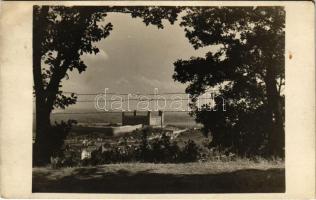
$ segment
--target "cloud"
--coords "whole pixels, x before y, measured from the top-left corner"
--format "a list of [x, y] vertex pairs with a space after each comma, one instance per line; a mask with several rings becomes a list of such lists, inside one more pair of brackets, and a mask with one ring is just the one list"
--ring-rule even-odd
[[159, 91], [168, 92], [177, 92], [185, 89], [185, 85], [173, 82], [174, 81], [166, 81], [154, 79], [148, 78], [144, 76], [140, 76], [142, 77], [137, 78], [139, 85], [143, 85], [146, 89], [149, 88], [151, 89], [158, 88]]
[[121, 78], [114, 82], [118, 85], [125, 85], [129, 84], [129, 81], [125, 78], [121, 77], [123, 78]]
[[105, 61], [109, 59], [109, 55], [102, 49], [98, 49], [100, 50], [97, 54], [91, 53], [93, 54], [83, 54], [82, 57], [83, 60], [89, 62], [100, 62]]

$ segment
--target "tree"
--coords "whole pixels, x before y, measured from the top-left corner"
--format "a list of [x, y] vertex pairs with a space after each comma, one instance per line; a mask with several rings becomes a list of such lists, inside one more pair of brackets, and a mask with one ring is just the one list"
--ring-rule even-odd
[[[194, 47], [198, 48], [215, 45], [220, 50], [207, 53], [205, 57], [192, 58], [188, 60], [179, 60], [174, 63], [175, 67], [173, 78], [182, 83], [190, 83], [185, 92], [190, 94], [193, 100], [192, 109], [197, 121], [204, 124], [205, 133], [212, 132], [213, 144], [221, 147], [230, 148], [243, 155], [256, 154], [265, 150], [268, 155], [283, 156], [284, 140], [284, 96], [282, 92], [284, 85], [284, 58], [285, 36], [284, 28], [285, 24], [285, 10], [281, 7], [214, 7], [210, 8], [196, 7], [185, 10], [187, 14], [182, 17], [181, 25], [185, 28], [186, 36]], [[210, 111], [211, 105], [204, 105], [199, 109], [194, 102], [198, 97], [214, 87], [218, 87], [221, 98], [215, 99], [216, 104], [222, 103], [224, 97], [227, 112]]]
[[58, 107], [63, 109], [69, 105], [76, 103], [77, 98], [75, 94], [71, 94], [67, 97], [62, 91], [61, 80], [68, 77], [68, 72], [76, 69], [81, 74], [87, 67], [81, 58], [84, 53], [93, 54], [97, 54], [99, 51], [95, 44], [102, 39], [108, 37], [113, 27], [111, 23], [101, 24], [109, 12], [116, 12], [129, 13], [133, 18], [137, 17], [141, 17], [146, 25], [153, 24], [159, 28], [163, 28], [162, 19], [167, 19], [171, 24], [175, 21], [180, 9], [169, 7], [106, 7], [84, 6], [65, 7], [63, 6], [34, 6], [33, 11], [33, 68], [34, 86], [36, 101], [36, 135], [34, 149], [34, 160], [36, 164], [43, 164], [49, 162], [49, 157], [59, 149], [69, 130], [73, 121], [63, 122], [54, 126], [51, 125], [50, 115], [53, 109]]

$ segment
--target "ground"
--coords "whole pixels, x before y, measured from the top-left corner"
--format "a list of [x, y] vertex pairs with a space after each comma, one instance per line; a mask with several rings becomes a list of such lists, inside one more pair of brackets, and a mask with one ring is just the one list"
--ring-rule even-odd
[[285, 176], [284, 163], [263, 161], [257, 162], [246, 160], [239, 160], [226, 162], [220, 161], [188, 163], [182, 164], [162, 164], [140, 163], [132, 163], [112, 164], [97, 166], [79, 167], [69, 168], [53, 169], [49, 167], [33, 168], [33, 192], [52, 192], [97, 193], [241, 193], [239, 192], [256, 193], [275, 192], [280, 193], [285, 192]]
[[[45, 167], [37, 167], [33, 168], [33, 192], [56, 192], [79, 193], [260, 193], [275, 192], [280, 193], [285, 192], [285, 174], [284, 161], [280, 160], [269, 161], [261, 158], [249, 160], [238, 157], [230, 160], [220, 159], [213, 157], [212, 160], [205, 160], [192, 163], [163, 164], [143, 163], [133, 162], [80, 167], [65, 167], [54, 169], [49, 165]], [[116, 137], [104, 135], [103, 133], [87, 130], [74, 129], [65, 142], [71, 149], [77, 153], [79, 157], [84, 141], [88, 142], [90, 147], [95, 147], [101, 144], [107, 143], [115, 146], [119, 145], [124, 137], [127, 144], [135, 144], [139, 143], [141, 135], [141, 131], [137, 131], [131, 134]], [[187, 128], [173, 139], [182, 148], [189, 139], [201, 146], [207, 143], [208, 139], [203, 136], [199, 128]], [[162, 133], [158, 129], [154, 129], [148, 138], [154, 137]], [[173, 129], [178, 130], [177, 127], [169, 127], [165, 129]]]

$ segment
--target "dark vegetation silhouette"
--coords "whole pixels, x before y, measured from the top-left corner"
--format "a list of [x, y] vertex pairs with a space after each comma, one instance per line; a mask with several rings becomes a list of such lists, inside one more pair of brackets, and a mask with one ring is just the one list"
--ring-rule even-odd
[[[218, 44], [219, 49], [216, 53], [208, 52], [205, 57], [195, 57], [188, 60], [179, 60], [174, 63], [175, 71], [173, 76], [174, 80], [189, 84], [185, 91], [190, 94], [193, 101], [191, 107], [195, 110], [191, 113], [196, 116], [196, 120], [204, 125], [204, 135], [211, 133], [213, 145], [227, 148], [241, 155], [249, 156], [255, 155], [284, 157], [284, 96], [282, 92], [284, 85], [285, 58], [284, 54], [285, 42], [285, 10], [281, 7], [223, 7], [201, 8], [190, 8], [189, 12], [182, 19], [181, 25], [185, 28], [186, 36], [194, 47], [199, 48]], [[216, 105], [224, 104], [226, 112], [222, 111], [209, 111], [213, 108], [206, 104], [199, 108], [196, 104], [197, 97], [216, 85], [220, 90], [215, 99]]]
[[[91, 158], [87, 159], [84, 164], [82, 161], [77, 162], [73, 162], [74, 166], [99, 165], [113, 163], [138, 162], [151, 163], [179, 163], [196, 162], [202, 158], [202, 149], [193, 141], [189, 139], [181, 148], [176, 141], [172, 141], [170, 137], [165, 134], [167, 133], [161, 133], [160, 132], [161, 136], [149, 141], [148, 137], [150, 133], [149, 129], [145, 128], [142, 132], [139, 144], [130, 145], [126, 144], [118, 146], [112, 146], [109, 148], [104, 148], [104, 146], [100, 146], [97, 150], [91, 152]], [[67, 163], [62, 165], [67, 167]]]
[[[159, 28], [163, 28], [162, 19], [167, 19], [170, 23], [174, 22], [180, 9], [172, 7], [98, 7], [88, 6], [84, 7], [80, 6], [71, 7], [57, 6], [34, 6], [33, 11], [33, 68], [34, 86], [36, 101], [36, 135], [34, 147], [34, 164], [43, 164], [47, 163], [52, 155], [57, 154], [69, 127], [74, 121], [64, 122], [57, 127], [65, 126], [62, 136], [54, 137], [60, 132], [51, 125], [50, 114], [54, 108], [63, 108], [76, 103], [77, 96], [74, 93], [69, 96], [64, 95], [61, 89], [61, 80], [68, 77], [68, 71], [77, 70], [81, 74], [87, 67], [80, 57], [83, 53], [92, 54], [96, 54], [100, 51], [95, 45], [95, 43], [109, 36], [110, 32], [113, 27], [111, 23], [100, 25], [99, 23], [107, 16], [107, 12], [116, 12], [129, 13], [134, 18], [141, 17], [146, 25], [153, 24]], [[44, 62], [48, 67], [41, 66]]]
[[285, 13], [282, 7], [256, 7], [234, 8], [214, 7], [210, 8], [190, 7], [113, 7], [77, 6], [73, 7], [53, 6], [33, 6], [33, 65], [34, 87], [36, 102], [36, 134], [33, 159], [35, 165], [48, 163], [51, 156], [59, 153], [61, 146], [74, 121], [63, 122], [55, 125], [51, 125], [50, 114], [54, 108], [63, 108], [76, 103], [76, 94], [66, 96], [61, 89], [61, 81], [68, 78], [69, 71], [76, 70], [80, 73], [84, 72], [87, 67], [80, 57], [84, 54], [97, 54], [100, 50], [94, 45], [99, 41], [109, 36], [113, 27], [111, 23], [101, 24], [102, 20], [106, 18], [108, 12], [118, 12], [130, 14], [133, 18], [140, 17], [146, 25], [154, 25], [159, 28], [163, 28], [162, 20], [167, 20], [172, 24], [176, 21], [179, 13], [183, 11], [181, 26], [185, 28], [186, 36], [195, 48], [213, 45], [221, 45], [220, 51], [216, 53], [208, 53], [205, 58], [192, 58], [188, 60], [178, 60], [175, 64], [174, 79], [183, 83], [190, 83], [186, 91], [190, 94], [193, 101], [211, 87], [221, 85], [220, 94], [226, 100], [228, 112], [210, 112], [206, 110], [210, 105], [204, 105], [201, 111], [192, 103], [197, 121], [203, 123], [205, 132], [210, 132], [214, 145], [230, 148], [240, 154], [259, 154], [283, 156], [284, 152], [284, 97], [281, 93], [281, 89], [284, 84], [284, 27]]
[[[140, 130], [133, 131], [133, 136], [122, 136], [114, 141], [104, 141], [101, 145], [96, 144], [77, 146], [78, 143], [68, 144], [63, 147], [61, 153], [58, 155], [53, 155], [51, 158], [51, 167], [54, 169], [65, 167], [73, 167], [94, 166], [107, 164], [124, 163], [135, 163], [139, 162], [144, 163], [178, 163], [201, 162], [213, 160], [232, 161], [236, 161], [236, 155], [225, 156], [218, 152], [214, 149], [208, 149], [208, 141], [202, 144], [193, 139], [186, 139], [181, 142], [179, 141], [173, 140], [169, 134], [160, 130], [151, 131], [154, 130], [151, 127]], [[82, 158], [82, 151], [90, 152], [89, 156]], [[204, 137], [197, 132], [195, 135], [199, 134], [199, 138]], [[91, 138], [86, 141], [96, 141]], [[192, 131], [188, 134], [192, 135]], [[132, 143], [130, 139], [134, 139]]]

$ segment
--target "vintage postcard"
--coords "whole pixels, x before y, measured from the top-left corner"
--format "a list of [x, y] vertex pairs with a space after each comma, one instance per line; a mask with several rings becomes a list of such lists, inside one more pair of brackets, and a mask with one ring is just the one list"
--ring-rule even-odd
[[1, 5], [1, 35], [0, 39], [1, 59], [1, 169], [1, 193], [2, 197], [47, 198], [173, 198], [262, 199], [315, 198], [315, 65], [314, 4], [309, 1], [294, 2], [200, 1], [72, 1], [40, 1], [36, 2], [4, 1]]

